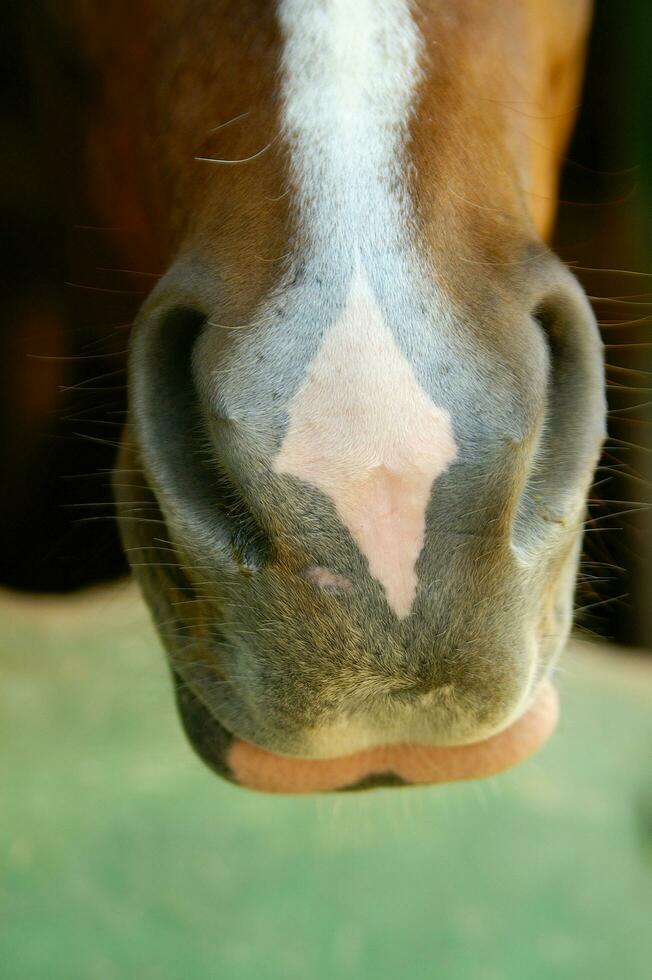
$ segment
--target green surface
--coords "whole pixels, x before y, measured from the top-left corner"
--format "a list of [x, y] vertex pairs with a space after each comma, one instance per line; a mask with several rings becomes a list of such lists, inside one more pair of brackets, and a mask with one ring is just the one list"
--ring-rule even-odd
[[534, 980], [540, 978], [636, 980], [652, 976], [652, 674], [642, 661], [570, 650], [562, 677], [563, 716], [559, 733], [535, 760], [494, 780], [458, 786], [293, 799], [255, 795], [219, 781], [198, 762], [184, 741], [174, 710], [162, 655], [139, 603], [127, 592], [60, 603], [0, 601], [2, 768], [0, 918], [0, 978], [60, 980], [270, 978], [442, 978], [446, 980]]

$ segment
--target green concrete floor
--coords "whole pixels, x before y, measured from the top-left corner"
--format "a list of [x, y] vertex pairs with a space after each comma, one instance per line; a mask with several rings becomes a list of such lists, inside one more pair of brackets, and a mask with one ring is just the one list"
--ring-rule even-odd
[[445, 787], [294, 799], [261, 796], [224, 784], [206, 770], [187, 747], [176, 718], [162, 656], [142, 608], [130, 588], [65, 602], [0, 599], [0, 977], [4, 980], [213, 980], [308, 980], [326, 978], [385, 980], [640, 980], [652, 976], [652, 671], [651, 662], [570, 648], [561, 680], [563, 713], [560, 731], [540, 755], [519, 769], [486, 782]]

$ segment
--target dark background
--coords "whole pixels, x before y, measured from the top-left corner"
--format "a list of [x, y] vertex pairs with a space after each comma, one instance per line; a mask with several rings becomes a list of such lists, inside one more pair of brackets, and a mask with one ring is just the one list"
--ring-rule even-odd
[[652, 648], [652, 523], [650, 516], [652, 472], [651, 439], [652, 407], [652, 60], [649, 53], [652, 34], [652, 4], [647, 0], [597, 0], [579, 121], [565, 161], [554, 247], [575, 270], [591, 299], [603, 334], [609, 391], [609, 437], [591, 497], [578, 602], [578, 625], [627, 644]]
[[[80, 144], [87, 105], [78, 95], [86, 89], [82, 69], [62, 40], [39, 20], [37, 3], [5, 1], [0, 54], [0, 449], [4, 463], [0, 492], [0, 584], [19, 590], [64, 592], [123, 574], [126, 568], [115, 526], [108, 476], [124, 416], [125, 400], [123, 361], [129, 325], [151, 281], [144, 276], [142, 290], [118, 268], [120, 264], [82, 193]], [[598, 0], [579, 122], [565, 162], [554, 246], [574, 269], [591, 297], [604, 334], [609, 383], [610, 436], [591, 496], [578, 603], [578, 627], [637, 647], [652, 648], [651, 500], [652, 292], [652, 5], [648, 0]], [[58, 79], [45, 96], [56, 109], [43, 124], [36, 107], [43, 97], [43, 77]]]

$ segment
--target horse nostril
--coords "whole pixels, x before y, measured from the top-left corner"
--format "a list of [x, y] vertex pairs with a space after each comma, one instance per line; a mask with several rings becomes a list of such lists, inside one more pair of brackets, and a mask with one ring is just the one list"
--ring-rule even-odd
[[222, 566], [249, 574], [263, 564], [267, 557], [268, 541], [237, 486], [221, 465], [217, 448], [212, 444], [202, 411], [193, 374], [193, 357], [197, 341], [206, 322], [205, 314], [196, 309], [177, 305], [143, 316], [137, 327], [130, 365], [132, 404], [132, 421], [149, 478], [173, 534], [181, 535], [183, 545], [199, 549]]
[[605, 416], [604, 373], [600, 338], [590, 305], [580, 286], [569, 272], [560, 269], [560, 278], [532, 315], [546, 336], [549, 354], [549, 369], [545, 416], [532, 461], [529, 478], [522, 495], [513, 530], [513, 541], [517, 545], [531, 540], [533, 525], [564, 524], [580, 514], [605, 433]]

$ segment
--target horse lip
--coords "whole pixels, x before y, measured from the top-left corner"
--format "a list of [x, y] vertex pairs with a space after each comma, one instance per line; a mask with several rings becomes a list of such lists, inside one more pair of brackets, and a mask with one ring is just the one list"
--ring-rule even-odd
[[272, 793], [301, 794], [388, 785], [415, 785], [485, 778], [519, 764], [539, 749], [553, 732], [558, 718], [557, 690], [545, 679], [521, 715], [500, 731], [484, 739], [471, 743], [443, 746], [392, 743], [333, 758], [308, 758], [273, 752], [234, 734], [193, 690], [174, 672], [178, 705], [184, 727], [193, 747], [210, 768], [223, 777], [245, 788]]
[[238, 738], [232, 741], [227, 756], [228, 766], [238, 783], [248, 788], [267, 792], [297, 794], [349, 789], [371, 781], [418, 785], [484, 778], [515, 766], [537, 751], [552, 734], [558, 720], [558, 702], [556, 689], [546, 680], [539, 689], [538, 696], [526, 711], [507, 728], [479, 742], [453, 746], [433, 746], [417, 744], [395, 744], [362, 751], [333, 759], [304, 759], [276, 754]]

